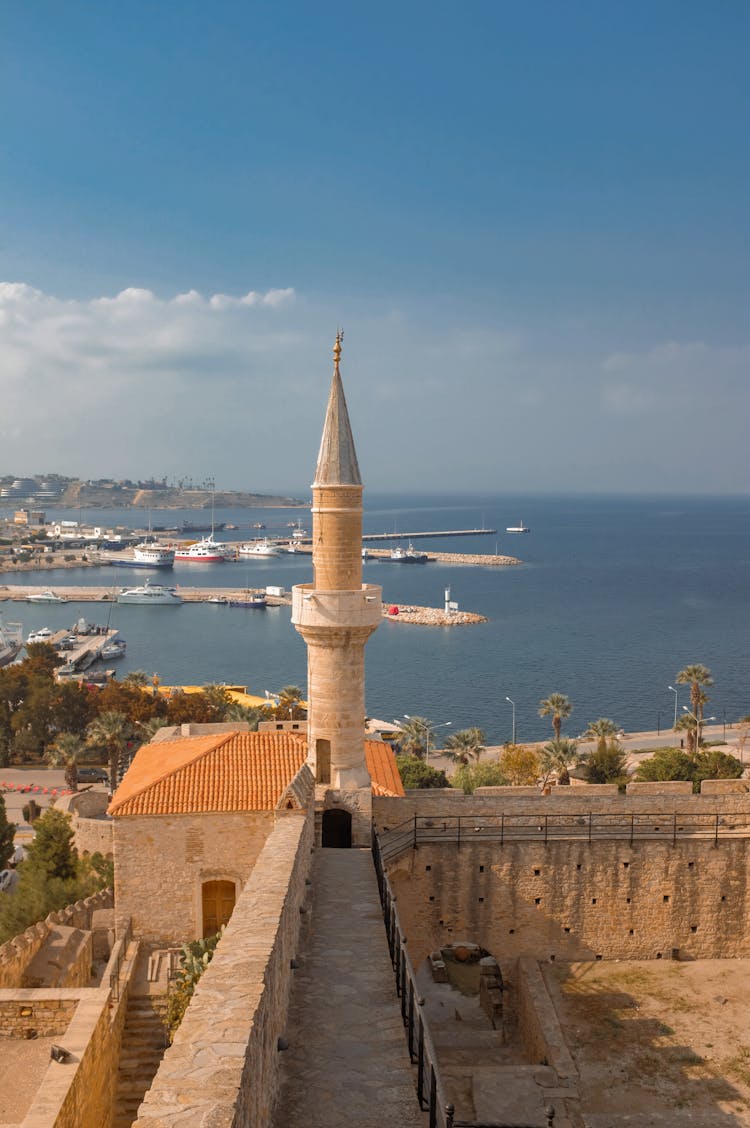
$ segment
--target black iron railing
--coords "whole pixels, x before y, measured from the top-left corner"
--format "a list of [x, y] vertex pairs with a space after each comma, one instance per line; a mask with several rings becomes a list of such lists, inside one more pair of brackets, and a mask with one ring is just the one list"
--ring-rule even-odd
[[546, 844], [556, 841], [581, 841], [591, 843], [604, 840], [619, 840], [632, 844], [637, 841], [654, 840], [676, 843], [678, 839], [709, 839], [716, 847], [721, 840], [750, 837], [750, 821], [745, 813], [625, 813], [617, 814], [588, 812], [572, 814], [416, 815], [395, 827], [379, 832], [381, 859], [387, 862], [405, 851], [429, 843], [450, 843], [459, 847], [478, 842], [494, 842], [501, 846], [517, 842], [535, 842]]
[[[373, 855], [390, 955], [394, 971], [402, 1018], [406, 1030], [408, 1050], [412, 1064], [416, 1066], [416, 1089], [420, 1108], [429, 1113], [429, 1128], [509, 1128], [499, 1122], [485, 1123], [455, 1119], [455, 1107], [448, 1101], [439, 1076], [437, 1055], [423, 1012], [424, 1001], [417, 992], [415, 973], [407, 952], [406, 943], [399, 920], [394, 897], [384, 867], [379, 840], [375, 835], [373, 843]], [[554, 1110], [550, 1107], [546, 1112], [548, 1126], [553, 1126]], [[521, 1124], [514, 1128], [525, 1128]]]

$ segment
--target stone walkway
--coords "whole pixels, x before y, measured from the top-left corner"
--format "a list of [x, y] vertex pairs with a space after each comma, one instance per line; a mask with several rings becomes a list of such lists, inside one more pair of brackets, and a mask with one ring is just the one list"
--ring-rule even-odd
[[281, 1055], [281, 1089], [273, 1123], [276, 1128], [419, 1128], [428, 1118], [419, 1109], [388, 949], [371, 854], [365, 850], [317, 849], [312, 874], [314, 897], [309, 937], [295, 976], [287, 1033], [290, 1048]]

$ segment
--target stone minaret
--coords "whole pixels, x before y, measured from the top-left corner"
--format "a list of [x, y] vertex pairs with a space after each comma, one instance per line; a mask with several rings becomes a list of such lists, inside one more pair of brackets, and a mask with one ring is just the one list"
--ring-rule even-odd
[[364, 753], [365, 690], [364, 645], [381, 620], [382, 588], [362, 583], [362, 485], [340, 373], [342, 333], [337, 334], [334, 350], [334, 370], [312, 494], [313, 583], [293, 587], [292, 621], [308, 646], [308, 760], [318, 785], [318, 798], [337, 803], [363, 815], [370, 802], [354, 794], [371, 786]]

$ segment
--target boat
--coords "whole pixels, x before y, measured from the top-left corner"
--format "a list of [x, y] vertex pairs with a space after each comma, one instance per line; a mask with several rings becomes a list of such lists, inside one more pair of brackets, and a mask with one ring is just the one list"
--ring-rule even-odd
[[177, 549], [174, 554], [174, 560], [181, 562], [204, 563], [219, 563], [224, 562], [233, 555], [234, 549], [228, 545], [215, 540], [212, 532], [208, 536], [190, 545]]
[[369, 559], [369, 552], [367, 547], [363, 546], [361, 550], [361, 560], [365, 560]]
[[521, 534], [530, 533], [530, 528], [524, 525], [522, 520], [518, 526], [510, 527], [506, 527], [506, 532], [514, 534]]
[[26, 601], [33, 603], [43, 603], [47, 604], [52, 603], [63, 603], [67, 602], [66, 598], [57, 594], [50, 590], [47, 590], [43, 592], [28, 596]]
[[243, 557], [270, 557], [280, 555], [280, 550], [278, 546], [270, 542], [267, 537], [250, 543], [241, 545], [239, 549], [239, 555]]
[[48, 642], [54, 637], [54, 633], [49, 627], [43, 627], [30, 633], [26, 640], [26, 645], [43, 642]]
[[8, 623], [6, 626], [0, 616], [0, 667], [7, 665], [16, 658], [23, 646], [22, 625], [18, 623]]
[[293, 530], [293, 537], [298, 540], [309, 539], [310, 535], [307, 530], [303, 529], [301, 525], [301, 521], [298, 521], [296, 526]]
[[133, 548], [133, 560], [119, 560], [117, 565], [135, 567], [170, 568], [174, 565], [175, 552], [173, 548], [154, 543], [143, 542]]
[[212, 596], [205, 601], [210, 604], [226, 606], [228, 604], [228, 600], [224, 597], [220, 596]]
[[234, 599], [229, 600], [229, 607], [252, 609], [262, 609], [266, 608], [267, 604], [266, 596], [262, 593], [255, 593], [247, 590], [242, 598]]
[[226, 527], [224, 522], [218, 523], [204, 524], [194, 523], [189, 521], [185, 521], [177, 527], [177, 532], [181, 534], [186, 534], [208, 532], [221, 531]]
[[253, 523], [252, 527], [256, 529], [265, 529], [266, 527], [265, 523], [260, 522], [257, 522]]
[[283, 551], [288, 554], [299, 554], [301, 550], [298, 544], [293, 541], [289, 541], [288, 545], [286, 547]]
[[126, 640], [119, 638], [115, 638], [107, 642], [102, 648], [98, 657], [105, 661], [112, 661], [125, 656], [126, 650]]
[[173, 587], [168, 587], [158, 584], [152, 584], [148, 578], [143, 586], [130, 589], [122, 589], [117, 597], [117, 602], [123, 604], [154, 605], [168, 605], [175, 606], [183, 604], [183, 600]]
[[391, 551], [390, 556], [391, 561], [395, 562], [423, 564], [427, 562], [428, 558], [427, 554], [414, 549], [410, 541], [407, 549], [403, 549], [400, 545]]

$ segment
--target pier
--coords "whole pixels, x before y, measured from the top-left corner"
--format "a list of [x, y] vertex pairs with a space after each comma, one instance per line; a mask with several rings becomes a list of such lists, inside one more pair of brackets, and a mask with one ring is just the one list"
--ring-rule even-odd
[[411, 532], [402, 532], [367, 534], [362, 535], [362, 541], [411, 540], [431, 538], [494, 535], [498, 534], [498, 529], [476, 528], [475, 529]]

